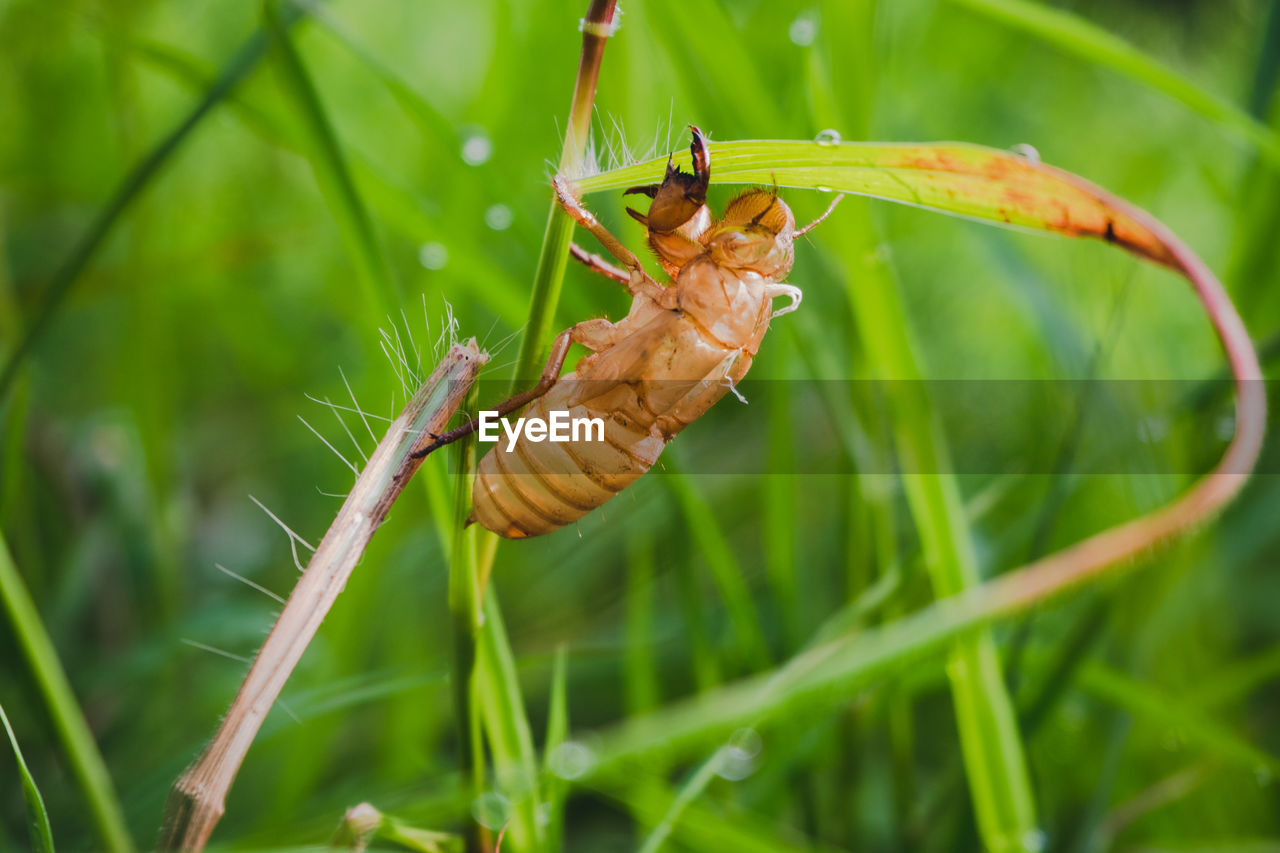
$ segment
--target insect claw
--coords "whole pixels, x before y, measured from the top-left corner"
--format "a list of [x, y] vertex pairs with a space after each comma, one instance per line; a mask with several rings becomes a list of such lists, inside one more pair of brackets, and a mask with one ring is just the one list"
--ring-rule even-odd
[[642, 194], [652, 199], [656, 196], [662, 184], [651, 184], [631, 187], [625, 190], [623, 194]]
[[697, 126], [689, 125], [693, 137], [690, 147], [694, 174], [702, 188], [704, 197], [706, 187], [709, 182], [709, 153], [704, 134]]
[[649, 221], [647, 216], [632, 208], [627, 207], [626, 211], [629, 215], [643, 226], [647, 228], [649, 227]]
[[661, 183], [630, 188], [625, 192], [646, 195], [653, 200], [646, 218], [642, 219], [634, 212], [630, 213], [653, 233], [670, 234], [693, 219], [704, 205], [710, 178], [709, 163], [710, 159], [704, 135], [696, 126], [691, 126], [693, 140], [690, 146], [693, 169], [692, 173], [685, 172], [669, 158], [666, 173]]

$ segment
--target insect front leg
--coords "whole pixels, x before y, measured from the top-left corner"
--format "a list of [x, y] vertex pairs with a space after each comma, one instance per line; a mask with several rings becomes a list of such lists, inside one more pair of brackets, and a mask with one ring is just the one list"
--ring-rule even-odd
[[[572, 192], [566, 179], [558, 174], [552, 181], [560, 205], [577, 223], [589, 231], [626, 269], [628, 274], [626, 284], [632, 295], [644, 295], [663, 308], [670, 309], [676, 306], [676, 294], [674, 288], [666, 289], [646, 273], [640, 260], [592, 214], [584, 208]], [[612, 276], [607, 271], [596, 269], [604, 274]], [[594, 268], [594, 264], [584, 261]]]
[[[582, 322], [559, 333], [553, 342], [550, 354], [537, 383], [533, 388], [515, 395], [496, 407], [497, 417], [504, 417], [549, 392], [558, 380], [571, 344], [577, 342], [595, 351], [610, 345], [615, 341], [617, 330], [613, 324], [603, 319], [594, 319]], [[410, 455], [415, 458], [422, 458], [437, 449], [467, 436], [478, 430], [480, 421], [472, 419], [468, 423], [439, 435], [432, 435], [430, 443]]]
[[599, 255], [588, 251], [575, 243], [570, 243], [570, 257], [584, 265], [589, 269], [620, 284], [629, 289], [630, 279], [629, 273], [611, 264]]

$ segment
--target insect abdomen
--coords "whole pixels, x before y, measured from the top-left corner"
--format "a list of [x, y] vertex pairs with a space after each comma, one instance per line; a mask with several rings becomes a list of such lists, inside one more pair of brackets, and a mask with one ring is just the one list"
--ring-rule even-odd
[[584, 442], [533, 442], [521, 437], [510, 450], [503, 439], [484, 456], [478, 466], [473, 488], [473, 519], [486, 528], [506, 538], [521, 538], [546, 534], [575, 521], [602, 504], [646, 472], [655, 463], [665, 441], [654, 429], [641, 433], [633, 423], [582, 406], [568, 407], [560, 394], [552, 393], [532, 404], [525, 416], [545, 418], [550, 410], [567, 409], [572, 417], [600, 417], [605, 421], [604, 441]]

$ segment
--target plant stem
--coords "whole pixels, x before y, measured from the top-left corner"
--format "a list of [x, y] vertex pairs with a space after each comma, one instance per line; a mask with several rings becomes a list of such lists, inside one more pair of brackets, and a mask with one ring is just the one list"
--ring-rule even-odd
[[[573, 222], [553, 198], [551, 204], [536, 271], [527, 324], [521, 341], [514, 381], [517, 388], [536, 378], [539, 358], [546, 344], [558, 302], [567, 261]], [[571, 177], [579, 176], [582, 172], [600, 66], [607, 40], [614, 27], [616, 0], [591, 0], [587, 15], [583, 20], [583, 42], [565, 138], [559, 163], [559, 171]]]
[[286, 603], [215, 736], [198, 761], [175, 782], [169, 798], [159, 849], [166, 850], [201, 851], [223, 812], [225, 796], [257, 732], [290, 675], [349, 578], [371, 538], [422, 461], [411, 454], [423, 444], [426, 434], [442, 432], [470, 389], [487, 357], [472, 341], [452, 346], [435, 370], [393, 422], [366, 465]]
[[[476, 662], [476, 683], [486, 685], [485, 724], [495, 761], [517, 766], [532, 784], [537, 764], [519, 686], [514, 676], [514, 657], [504, 630], [496, 596], [486, 593], [497, 550], [498, 536], [485, 530], [478, 536], [478, 596], [488, 612], [479, 639], [484, 653]], [[539, 257], [529, 308], [513, 380], [513, 391], [521, 390], [539, 374], [540, 360], [553, 321], [568, 258], [573, 222], [552, 199]], [[582, 24], [583, 42], [564, 143], [559, 163], [559, 172], [573, 176], [582, 173], [596, 88], [605, 45], [614, 28], [616, 0], [592, 0]], [[536, 816], [537, 793], [535, 788], [531, 797], [524, 797], [517, 803], [507, 844], [519, 850], [545, 836]]]
[[112, 853], [127, 853], [134, 849], [110, 776], [48, 634], [4, 541], [0, 535], [0, 599], [27, 663], [31, 676], [36, 683], [76, 780], [88, 804], [93, 827], [104, 848]]
[[[472, 475], [475, 465], [475, 437], [469, 436], [457, 442], [455, 456], [457, 460], [453, 531], [448, 588], [448, 600], [451, 619], [452, 653], [451, 679], [455, 717], [463, 774], [471, 783], [473, 795], [477, 797], [484, 793], [485, 767], [476, 684], [477, 641], [482, 622], [481, 615], [475, 527], [468, 525], [467, 519], [472, 503]], [[476, 837], [469, 840], [477, 850], [489, 847], [486, 827], [476, 823]], [[464, 410], [472, 410], [477, 405], [474, 387], [464, 403]]]

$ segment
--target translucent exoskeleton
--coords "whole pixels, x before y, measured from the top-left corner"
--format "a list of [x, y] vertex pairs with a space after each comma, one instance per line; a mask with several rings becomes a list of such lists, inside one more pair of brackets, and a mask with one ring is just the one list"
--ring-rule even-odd
[[[662, 284], [647, 274], [638, 258], [581, 205], [562, 175], [553, 179], [557, 199], [571, 217], [597, 238], [622, 267], [573, 245], [572, 257], [628, 288], [633, 300], [628, 316], [615, 323], [602, 318], [583, 321], [558, 334], [538, 385], [497, 407], [503, 416], [528, 404], [525, 418], [547, 418], [552, 411], [568, 411], [572, 418], [602, 418], [605, 440], [570, 442], [498, 441], [480, 461], [475, 475], [473, 520], [503, 537], [520, 538], [550, 533], [602, 505], [652, 467], [666, 444], [724, 396], [747, 373], [773, 318], [797, 309], [803, 293], [783, 280], [793, 268], [793, 239], [818, 224], [826, 215], [797, 231], [793, 213], [775, 189], [750, 189], [730, 201], [721, 219], [713, 219], [705, 200], [710, 174], [710, 154], [704, 134], [692, 126], [692, 174], [669, 163], [661, 183], [627, 189], [653, 199], [647, 214], [627, 210], [648, 229], [648, 241], [672, 283]], [[591, 350], [568, 375], [559, 375], [571, 342]], [[474, 422], [437, 438], [428, 450], [475, 430]], [[775, 298], [787, 301], [775, 310]]]

